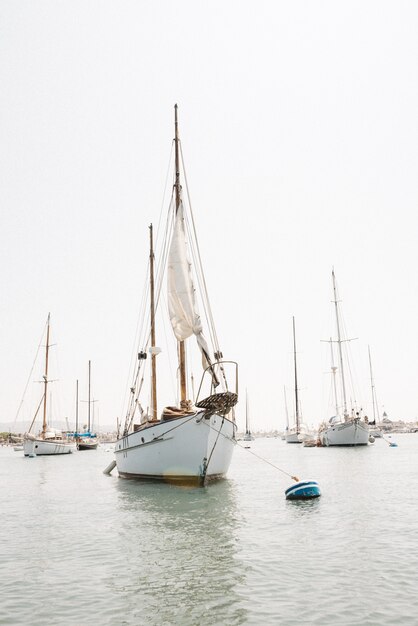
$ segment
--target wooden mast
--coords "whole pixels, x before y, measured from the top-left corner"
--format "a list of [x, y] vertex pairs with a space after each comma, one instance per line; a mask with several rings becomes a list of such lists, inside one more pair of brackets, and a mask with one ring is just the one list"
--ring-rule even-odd
[[[181, 198], [180, 171], [179, 149], [178, 120], [177, 113], [178, 107], [175, 103], [175, 183], [176, 215], [180, 206]], [[179, 341], [178, 344], [179, 372], [180, 370], [180, 401], [186, 401], [187, 397], [186, 368], [185, 343], [184, 341]]]
[[151, 380], [152, 384], [151, 395], [151, 416], [153, 420], [158, 419], [157, 406], [157, 395], [156, 372], [156, 360], [155, 347], [156, 343], [155, 336], [155, 302], [154, 279], [154, 261], [153, 238], [153, 227], [151, 223], [149, 227], [150, 233], [150, 306], [151, 328]]
[[296, 433], [299, 434], [300, 428], [299, 400], [298, 395], [297, 373], [296, 350], [295, 327], [295, 319], [293, 315], [293, 332], [294, 354], [294, 368], [295, 390], [295, 398], [296, 420]]
[[46, 350], [45, 366], [44, 381], [44, 392], [43, 415], [43, 422], [42, 435], [42, 439], [45, 439], [45, 435], [47, 428], [47, 396], [48, 374], [48, 365], [49, 347], [50, 325], [50, 312], [47, 319], [47, 327]]

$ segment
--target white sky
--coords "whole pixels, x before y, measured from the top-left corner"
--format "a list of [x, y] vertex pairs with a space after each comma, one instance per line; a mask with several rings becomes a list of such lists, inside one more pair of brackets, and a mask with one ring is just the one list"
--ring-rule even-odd
[[[99, 399], [100, 423], [112, 424], [121, 414], [143, 284], [150, 222], [158, 222], [173, 134], [173, 104], [178, 101], [181, 138], [212, 306], [224, 356], [239, 361], [241, 390], [249, 389], [253, 429], [281, 427], [284, 423], [283, 386], [292, 387], [292, 314], [296, 317], [300, 382], [304, 421], [313, 424], [328, 416], [329, 349], [319, 342], [332, 334], [331, 269], [335, 266], [349, 335], [360, 338], [352, 346], [359, 400], [370, 413], [367, 344], [371, 346], [378, 399], [392, 418], [417, 419], [416, 394], [418, 367], [417, 216], [418, 4], [413, 1], [220, 1], [1, 0], [0, 7], [0, 200], [1, 204], [0, 313], [0, 423], [14, 419], [48, 311], [52, 314], [62, 413], [73, 417], [75, 378], [86, 384], [88, 359], [92, 359], [94, 395]], [[33, 410], [40, 387], [30, 383]], [[244, 401], [238, 417], [243, 424]]]

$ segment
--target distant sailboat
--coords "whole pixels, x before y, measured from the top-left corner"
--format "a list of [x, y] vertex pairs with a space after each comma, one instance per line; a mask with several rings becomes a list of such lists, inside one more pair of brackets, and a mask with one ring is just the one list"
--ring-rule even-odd
[[[293, 316], [293, 335], [294, 357], [294, 381], [295, 403], [295, 424], [290, 428], [288, 427], [285, 436], [286, 443], [302, 443], [309, 435], [305, 426], [301, 422], [301, 417], [297, 376], [296, 344], [295, 325], [295, 319]], [[286, 413], [287, 411], [287, 402], [286, 404]]]
[[320, 427], [318, 435], [322, 446], [350, 446], [367, 445], [369, 440], [369, 427], [360, 412], [352, 408], [350, 414], [348, 410], [345, 375], [344, 370], [344, 362], [342, 348], [342, 343], [347, 340], [341, 338], [340, 321], [336, 283], [334, 271], [332, 271], [332, 278], [337, 331], [337, 339], [340, 369], [340, 382], [342, 398], [342, 416], [337, 394], [336, 373], [338, 369], [334, 366], [332, 345], [334, 341], [330, 340], [336, 415], [330, 418], [328, 423], [323, 423]]
[[[93, 450], [97, 449], [98, 443], [96, 434], [91, 432], [92, 428], [91, 419], [91, 408], [92, 402], [96, 402], [91, 400], [91, 362], [89, 359], [88, 366], [88, 419], [87, 428], [84, 432], [78, 433], [78, 418], [77, 416], [76, 436], [77, 447], [78, 451]], [[77, 398], [78, 396], [78, 380], [77, 382]], [[77, 414], [78, 416], [78, 405], [77, 407]]]
[[248, 395], [246, 392], [246, 431], [243, 440], [247, 442], [254, 441], [254, 438], [251, 433], [249, 421], [249, 406]]
[[[47, 324], [45, 364], [45, 368], [43, 378], [44, 392], [28, 432], [24, 436], [23, 450], [25, 456], [32, 456], [67, 454], [75, 451], [75, 444], [64, 440], [61, 433], [54, 430], [47, 423], [47, 400], [48, 378], [50, 325], [50, 315], [48, 313]], [[42, 430], [36, 438], [31, 432], [33, 426], [40, 408], [43, 403], [43, 423]]]
[[377, 399], [376, 390], [373, 377], [372, 365], [370, 349], [370, 345], [368, 348], [369, 364], [370, 372], [371, 392], [372, 396], [373, 416], [373, 421], [369, 421], [369, 433], [371, 437], [378, 438], [382, 438], [383, 434], [380, 425], [380, 419]]

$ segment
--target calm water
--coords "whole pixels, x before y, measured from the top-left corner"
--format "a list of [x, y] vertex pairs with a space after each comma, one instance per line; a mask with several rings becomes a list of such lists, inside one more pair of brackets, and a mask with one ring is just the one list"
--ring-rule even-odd
[[245, 451], [236, 448], [228, 479], [203, 489], [128, 481], [101, 473], [114, 456], [103, 449], [59, 457], [29, 459], [9, 448], [0, 448], [1, 559], [0, 564], [0, 624], [40, 626], [118, 625], [219, 625], [251, 624], [298, 625], [372, 625], [418, 624], [418, 505], [416, 495], [418, 472], [418, 435], [393, 435], [400, 447], [391, 449], [382, 439], [366, 449], [312, 449], [288, 445], [277, 439], [257, 439], [250, 449], [302, 478], [317, 478], [324, 495], [318, 500], [294, 503], [285, 501], [284, 490], [292, 481]]

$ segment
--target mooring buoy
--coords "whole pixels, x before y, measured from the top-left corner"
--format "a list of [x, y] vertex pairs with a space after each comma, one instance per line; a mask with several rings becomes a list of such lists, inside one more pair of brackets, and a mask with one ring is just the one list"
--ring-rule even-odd
[[285, 491], [286, 499], [292, 500], [301, 499], [308, 499], [320, 497], [321, 493], [319, 486], [317, 482], [313, 480], [307, 480], [305, 481], [301, 481], [295, 484], [290, 487]]

